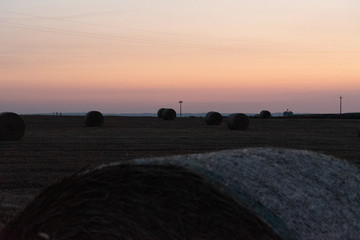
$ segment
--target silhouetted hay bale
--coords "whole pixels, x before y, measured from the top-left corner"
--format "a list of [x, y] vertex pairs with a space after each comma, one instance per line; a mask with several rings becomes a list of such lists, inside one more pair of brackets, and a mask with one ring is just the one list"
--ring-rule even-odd
[[205, 121], [207, 125], [220, 125], [222, 122], [223, 118], [221, 114], [217, 112], [211, 111], [207, 113], [205, 117]]
[[0, 140], [11, 141], [20, 140], [23, 136], [25, 132], [25, 124], [23, 120], [18, 114], [11, 112], [5, 112], [0, 114]]
[[67, 239], [71, 240], [86, 239], [97, 239], [108, 240], [116, 239], [177, 240], [184, 239], [191, 240], [220, 239], [224, 240], [241, 239], [269, 240], [274, 239], [280, 239], [267, 224], [258, 217], [237, 203], [235, 199], [217, 190], [215, 185], [203, 178], [181, 167], [174, 166], [141, 165], [127, 164], [113, 164], [83, 173], [76, 174], [57, 183], [47, 188], [27, 206], [25, 210], [5, 226], [1, 240], [25, 240], [40, 239], [41, 236], [52, 240]]
[[358, 136], [359, 138], [360, 136], [360, 130], [359, 128], [357, 132]]
[[160, 113], [162, 114], [162, 118], [165, 120], [174, 120], [176, 117], [176, 111], [174, 109], [170, 108], [166, 108]]
[[160, 108], [157, 113], [158, 118], [162, 118], [162, 112], [166, 109], [164, 108]]
[[85, 122], [86, 126], [91, 127], [98, 127], [102, 126], [103, 122], [104, 122], [104, 118], [102, 114], [98, 111], [91, 111], [86, 114]]
[[260, 118], [267, 118], [265, 119], [270, 118], [271, 118], [271, 113], [267, 110], [262, 110], [260, 113]]
[[227, 119], [227, 124], [230, 129], [241, 130], [245, 130], [248, 128], [249, 124], [249, 119], [245, 114], [239, 113], [234, 113], [236, 114], [231, 114]]

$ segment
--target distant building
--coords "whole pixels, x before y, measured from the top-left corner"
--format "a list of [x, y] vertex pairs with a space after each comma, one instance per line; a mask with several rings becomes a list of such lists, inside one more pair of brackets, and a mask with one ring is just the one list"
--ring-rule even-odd
[[288, 109], [284, 112], [283, 113], [284, 118], [285, 117], [289, 117], [294, 115], [292, 111], [289, 111]]

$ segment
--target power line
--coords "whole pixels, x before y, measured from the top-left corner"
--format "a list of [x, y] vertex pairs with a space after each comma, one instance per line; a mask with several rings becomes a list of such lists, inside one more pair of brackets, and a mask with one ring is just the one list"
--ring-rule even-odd
[[[25, 24], [18, 23], [14, 23], [3, 21], [0, 26], [30, 30], [67, 35], [81, 37], [92, 38], [97, 39], [118, 41], [136, 43], [155, 45], [171, 46], [201, 49], [207, 50], [230, 51], [242, 51], [240, 52], [251, 51], [247, 48], [235, 48], [231, 47], [231, 48], [212, 46], [206, 46], [199, 44], [193, 44], [177, 42], [170, 42], [147, 39], [141, 38], [128, 37], [115, 35], [110, 35], [93, 33], [87, 32], [70, 30], [54, 28]], [[262, 49], [251, 49], [252, 52], [257, 51], [266, 51]]]
[[[0, 10], [2, 12], [15, 15], [32, 17], [35, 18], [45, 19], [53, 21], [65, 22], [79, 24], [94, 26], [102, 27], [106, 27], [122, 29], [134, 31], [151, 33], [158, 34], [178, 36], [185, 37], [190, 37], [208, 39], [218, 40], [225, 41], [229, 41], [247, 43], [268, 44], [279, 45], [284, 46], [282, 45], [301, 46], [308, 45], [310, 44], [283, 42], [264, 41], [258, 40], [250, 40], [234, 38], [224, 38], [208, 36], [191, 34], [178, 33], [166, 31], [160, 31], [144, 29], [127, 27], [118, 26], [114, 26], [102, 24], [92, 23], [80, 21], [67, 20], [62, 18], [35, 15], [26, 13], [22, 13], [10, 11]], [[117, 10], [112, 12], [118, 12]], [[109, 12], [104, 12], [107, 13]]]
[[[271, 42], [251, 40], [246, 40], [227, 38], [220, 38], [205, 36], [168, 32], [149, 30], [124, 27], [103, 25], [103, 24], [90, 23], [79, 21], [66, 20], [59, 18], [34, 15], [33, 14], [19, 13], [11, 11], [0, 10], [0, 12], [17, 15], [43, 19], [54, 21], [66, 22], [93, 26], [117, 28], [135, 31], [145, 32], [158, 34], [162, 34], [185, 37], [191, 37], [236, 42], [258, 44], [270, 44], [275, 46], [277, 45], [283, 49], [271, 50], [268, 48], [262, 48], [252, 45], [245, 47], [236, 47], [232, 46], [226, 47], [218, 45], [207, 46], [202, 44], [187, 43], [171, 41], [164, 41], [149, 39], [134, 37], [130, 37], [115, 35], [102, 34], [87, 32], [63, 29], [46, 27], [13, 22], [5, 21], [1, 21], [0, 26], [37, 31], [45, 32], [68, 35], [71, 36], [84, 37], [96, 39], [118, 41], [155, 45], [172, 46], [208, 50], [242, 52], [266, 52], [273, 51], [284, 52], [283, 47], [284, 45], [295, 46], [308, 46], [308, 44], [289, 43], [279, 42]], [[356, 52], [360, 52], [360, 50], [354, 49], [346, 51], [347, 50], [311, 50], [299, 49], [296, 51], [284, 51], [289, 53], [301, 51], [305, 53], [313, 52], [314, 53], [335, 53]]]

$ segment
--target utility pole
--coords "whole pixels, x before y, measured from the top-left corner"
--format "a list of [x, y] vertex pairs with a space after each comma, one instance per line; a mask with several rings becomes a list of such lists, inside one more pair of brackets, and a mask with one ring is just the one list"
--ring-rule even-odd
[[340, 96], [340, 114], [342, 114], [342, 98], [344, 97]]
[[183, 101], [180, 100], [178, 103], [180, 104], [180, 117], [182, 117], [182, 105]]

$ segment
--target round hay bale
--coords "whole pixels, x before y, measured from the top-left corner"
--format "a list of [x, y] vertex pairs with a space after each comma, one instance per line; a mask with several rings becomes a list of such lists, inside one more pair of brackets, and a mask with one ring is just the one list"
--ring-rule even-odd
[[44, 236], [48, 239], [165, 239], [169, 240], [186, 239], [190, 240], [209, 239], [272, 239], [295, 240], [309, 239], [324, 240], [357, 239], [360, 234], [360, 207], [359, 203], [360, 185], [360, 169], [343, 160], [309, 151], [274, 148], [250, 148], [238, 150], [230, 150], [212, 153], [141, 159], [104, 165], [91, 170], [75, 174], [47, 187], [21, 212], [5, 226], [0, 239], [7, 240], [40, 239]]
[[87, 127], [98, 127], [102, 126], [103, 122], [104, 122], [104, 118], [102, 114], [98, 111], [90, 111], [86, 114], [85, 123]]
[[157, 113], [158, 118], [162, 118], [162, 112], [166, 109], [164, 108], [160, 108]]
[[245, 114], [241, 113], [234, 113], [236, 114], [231, 114], [227, 119], [227, 124], [230, 129], [241, 130], [245, 130], [248, 128], [249, 124], [249, 119]]
[[14, 141], [19, 140], [22, 138], [25, 133], [25, 124], [23, 120], [18, 114], [11, 112], [4, 112], [0, 114], [0, 140], [9, 141]]
[[262, 110], [260, 113], [260, 118], [267, 118], [265, 119], [271, 118], [271, 114], [270, 111], [266, 110]]
[[283, 239], [310, 239], [325, 240], [358, 239], [360, 235], [360, 207], [359, 203], [360, 195], [360, 169], [344, 160], [309, 151], [277, 148], [249, 148], [238, 150], [230, 150], [212, 153], [167, 157], [155, 159], [142, 159], [134, 160], [139, 164], [147, 164], [179, 166], [196, 173], [215, 185], [218, 191], [223, 192], [237, 200], [238, 204], [248, 209], [255, 215], [259, 216]]
[[176, 111], [174, 109], [170, 108], [166, 108], [160, 113], [162, 114], [162, 118], [165, 120], [174, 120], [176, 117]]
[[40, 239], [44, 236], [48, 239], [101, 239], [105, 240], [120, 239], [176, 240], [183, 239], [191, 240], [220, 239], [226, 240], [239, 239], [269, 240], [281, 238], [261, 219], [240, 205], [230, 196], [217, 190], [215, 186], [202, 177], [191, 172], [182, 167], [174, 166], [119, 164], [113, 164], [86, 172], [76, 174], [50, 186], [42, 192], [14, 219], [7, 224], [0, 239], [5, 240], [19, 240]]
[[221, 114], [217, 112], [211, 111], [207, 113], [205, 117], [205, 121], [207, 125], [221, 125], [223, 118]]

